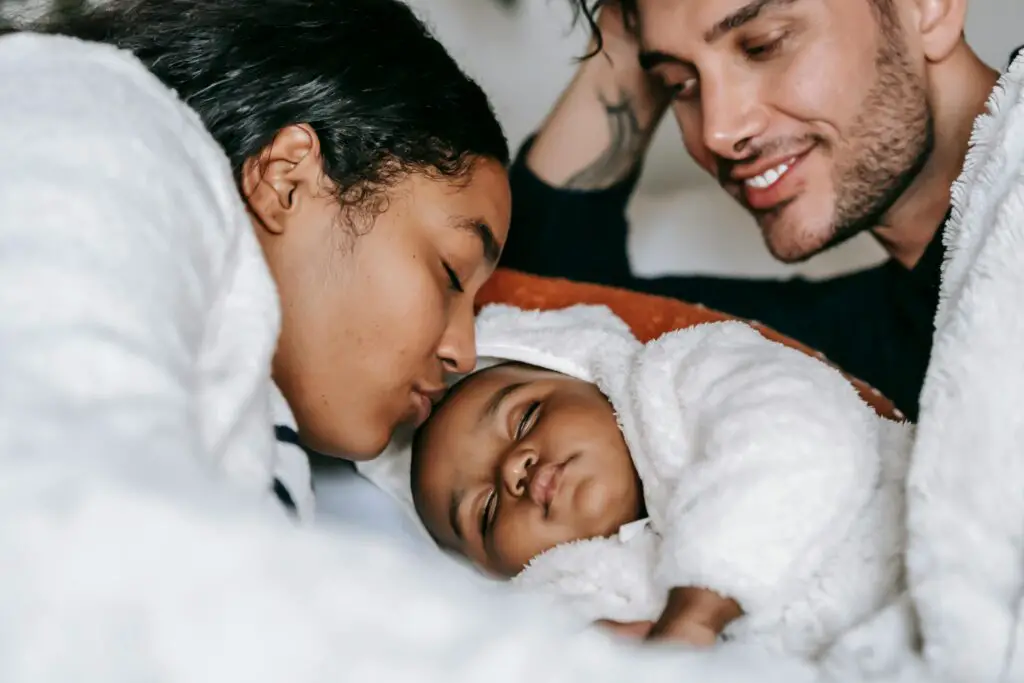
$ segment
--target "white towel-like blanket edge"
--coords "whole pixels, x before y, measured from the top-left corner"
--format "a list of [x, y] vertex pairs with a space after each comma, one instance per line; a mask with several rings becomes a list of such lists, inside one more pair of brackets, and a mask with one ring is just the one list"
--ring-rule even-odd
[[1024, 588], [1024, 384], [1024, 57], [1018, 57], [990, 97], [987, 113], [977, 119], [963, 173], [953, 187], [953, 213], [943, 237], [947, 249], [931, 361], [921, 396], [921, 414], [908, 485], [909, 546], [907, 556], [911, 595], [920, 619], [926, 659], [935, 670], [954, 680], [974, 683], [1024, 681], [1024, 624], [1020, 621]]

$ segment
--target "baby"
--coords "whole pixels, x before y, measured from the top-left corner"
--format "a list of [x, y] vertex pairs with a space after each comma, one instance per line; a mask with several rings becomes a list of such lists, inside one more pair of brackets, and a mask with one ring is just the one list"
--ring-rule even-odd
[[[477, 325], [480, 353], [501, 361], [458, 382], [414, 438], [411, 485], [416, 511], [438, 544], [462, 554], [489, 573], [556, 594], [589, 620], [649, 621], [701, 640], [703, 631], [757, 641], [775, 649], [814, 657], [854, 624], [890, 601], [902, 589], [903, 487], [911, 427], [878, 418], [837, 370], [800, 352], [767, 340], [742, 323], [715, 323], [677, 331], [643, 346], [607, 308], [588, 306], [538, 313], [498, 306], [484, 310]], [[695, 588], [722, 596], [716, 613], [707, 620], [692, 603]]]

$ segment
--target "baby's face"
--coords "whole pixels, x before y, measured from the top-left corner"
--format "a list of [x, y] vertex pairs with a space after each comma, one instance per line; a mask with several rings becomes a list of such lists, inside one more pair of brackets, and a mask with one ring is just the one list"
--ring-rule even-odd
[[457, 551], [492, 573], [508, 577], [518, 574], [532, 558], [557, 545], [571, 541], [611, 535], [622, 525], [642, 517], [643, 501], [639, 480], [610, 404], [594, 385], [549, 371], [518, 365], [504, 365], [470, 376], [440, 408], [424, 429], [417, 457], [417, 470], [414, 483], [418, 509], [427, 528], [441, 544]]

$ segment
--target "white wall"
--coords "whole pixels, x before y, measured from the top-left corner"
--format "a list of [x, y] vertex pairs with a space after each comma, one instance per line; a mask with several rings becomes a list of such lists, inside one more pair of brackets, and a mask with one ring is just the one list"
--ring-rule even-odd
[[[667, 120], [658, 132], [638, 195], [630, 208], [634, 221], [631, 250], [635, 268], [642, 273], [687, 272], [715, 273], [776, 274], [799, 271], [816, 277], [871, 264], [881, 258], [881, 251], [867, 235], [798, 267], [788, 268], [774, 262], [765, 251], [749, 216], [691, 164], [680, 144], [674, 122]], [[573, 72], [573, 57], [580, 55], [587, 37], [582, 27], [570, 32], [567, 0], [521, 0], [519, 10], [504, 11], [495, 0], [408, 0], [429, 22], [467, 70], [479, 80], [490, 95], [514, 148], [537, 126]], [[967, 37], [986, 61], [1002, 68], [1011, 50], [1024, 42], [1024, 0], [973, 0], [969, 7]]]

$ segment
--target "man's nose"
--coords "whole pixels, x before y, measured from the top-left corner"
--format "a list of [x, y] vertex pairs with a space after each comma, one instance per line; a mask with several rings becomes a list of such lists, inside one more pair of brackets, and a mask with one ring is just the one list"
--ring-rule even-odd
[[761, 100], [758, 87], [748, 79], [723, 75], [703, 81], [701, 85], [701, 99], [704, 145], [720, 158], [731, 160], [743, 159], [751, 154], [752, 141], [766, 132], [769, 120], [767, 109]]

